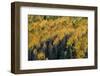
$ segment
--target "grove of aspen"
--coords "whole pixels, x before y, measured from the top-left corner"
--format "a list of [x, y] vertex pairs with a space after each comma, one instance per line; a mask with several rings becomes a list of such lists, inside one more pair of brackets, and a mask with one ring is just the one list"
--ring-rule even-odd
[[64, 59], [72, 59], [87, 58], [88, 56], [88, 18], [86, 17], [69, 16], [58, 16], [42, 15], [28, 15], [28, 60], [47, 60]]

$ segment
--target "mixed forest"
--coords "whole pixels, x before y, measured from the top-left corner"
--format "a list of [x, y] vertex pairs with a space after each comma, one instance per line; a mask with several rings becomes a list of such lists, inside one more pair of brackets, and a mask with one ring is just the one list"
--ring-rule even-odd
[[66, 16], [57, 16], [35, 15], [28, 15], [28, 60], [47, 60], [64, 59], [72, 59], [87, 58], [88, 56], [88, 18], [86, 17], [82, 17]]

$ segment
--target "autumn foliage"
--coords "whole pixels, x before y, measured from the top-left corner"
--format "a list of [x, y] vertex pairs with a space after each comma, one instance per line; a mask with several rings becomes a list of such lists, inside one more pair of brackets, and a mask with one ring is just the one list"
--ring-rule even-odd
[[[74, 17], [73, 16], [71, 17], [71, 16], [42, 16], [42, 15], [28, 15], [28, 51], [29, 51], [29, 60], [45, 60], [45, 59], [73, 59], [73, 58], [85, 58], [88, 57], [87, 53], [88, 54], [88, 18], [87, 17]], [[54, 55], [50, 55], [51, 54], [51, 52], [49, 52], [52, 47], [52, 54], [53, 54], [53, 51], [55, 54]], [[49, 40], [49, 44], [47, 44], [47, 41]], [[53, 57], [49, 57], [49, 55]], [[57, 56], [54, 56], [54, 55], [57, 55]], [[32, 59], [32, 56], [33, 56], [33, 59]], [[61, 53], [61, 55], [59, 53]], [[65, 55], [63, 56], [63, 55]], [[65, 41], [64, 40], [65, 40]], [[51, 42], [50, 41], [51, 41]], [[60, 48], [59, 47], [60, 47]], [[56, 49], [56, 50], [55, 50]], [[59, 51], [58, 50], [59, 50]], [[33, 55], [34, 55], [34, 56]], [[53, 56], [54, 56], [54, 57]], [[59, 56], [59, 57], [58, 56]]]

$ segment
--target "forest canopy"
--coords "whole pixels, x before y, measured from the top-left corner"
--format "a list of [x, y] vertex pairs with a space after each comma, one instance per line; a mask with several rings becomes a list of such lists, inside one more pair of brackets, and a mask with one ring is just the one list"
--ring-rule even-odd
[[[86, 17], [82, 17], [66, 16], [52, 16], [36, 15], [28, 15], [28, 50], [29, 54], [28, 59], [31, 60], [37, 60], [54, 59], [65, 59], [82, 58], [86, 58], [88, 57], [87, 53], [88, 55], [88, 18]], [[48, 57], [51, 56], [53, 57]]]

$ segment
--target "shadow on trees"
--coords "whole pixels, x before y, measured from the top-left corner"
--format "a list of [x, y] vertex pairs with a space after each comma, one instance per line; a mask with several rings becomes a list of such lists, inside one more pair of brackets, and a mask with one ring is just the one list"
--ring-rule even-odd
[[56, 37], [56, 36], [52, 39], [48, 39], [48, 40], [41, 43], [40, 44], [39, 46], [33, 46], [33, 47], [28, 49], [28, 59], [29, 61], [36, 60], [50, 60], [65, 59], [75, 59], [76, 57], [75, 49], [74, 48], [74, 44], [71, 45], [73, 46], [69, 46], [66, 44], [69, 38], [70, 37], [66, 35], [61, 41], [60, 39], [56, 45], [53, 44], [53, 43]]

